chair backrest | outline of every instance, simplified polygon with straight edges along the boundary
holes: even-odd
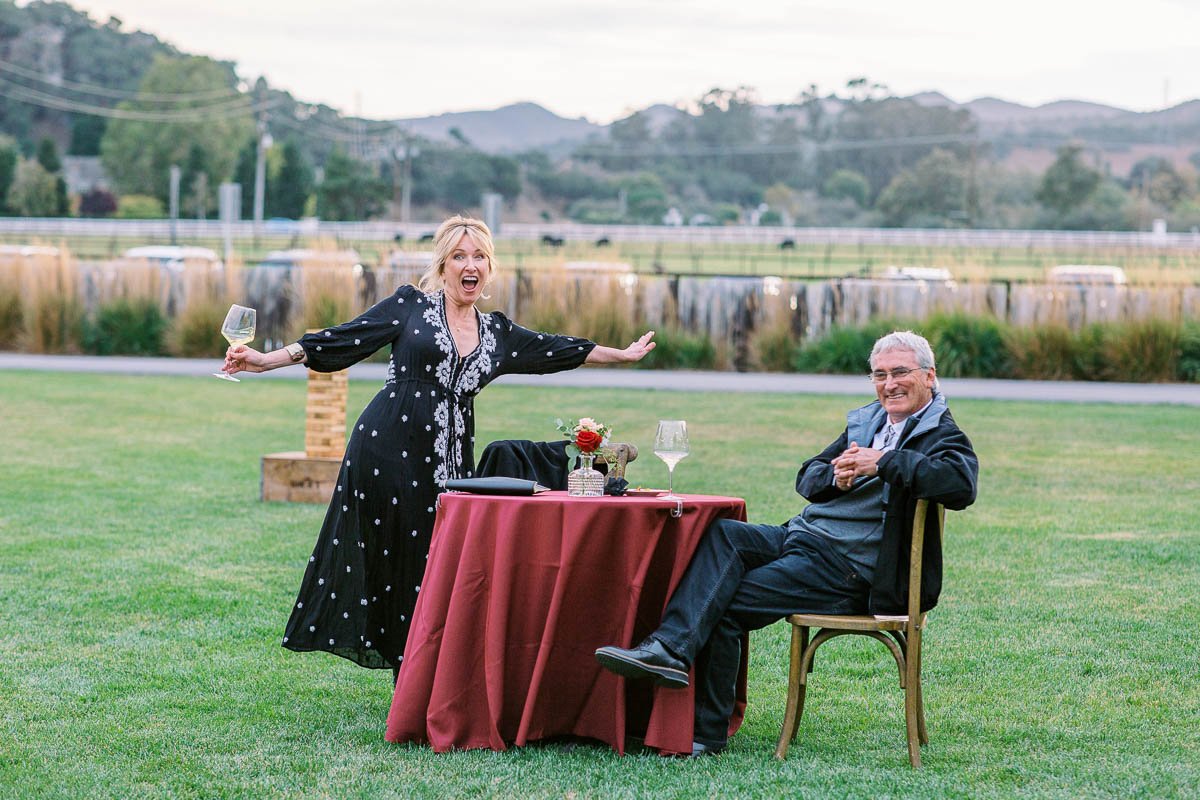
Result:
[[[921,595],[925,533],[928,514],[932,512],[937,515],[937,524],[933,534],[941,538],[944,527],[944,507],[927,499],[920,499],[917,503],[912,524],[912,528],[907,605],[907,613],[910,625],[918,625],[921,613]]]
[[[611,449],[614,459],[609,464],[608,474],[615,478],[624,478],[626,467],[628,463],[636,460],[638,453],[637,447],[631,443],[622,442],[611,444]]]
[[[535,442],[530,440],[503,440],[492,442],[485,447],[479,459],[476,472],[477,476],[502,476],[533,480],[552,489],[566,489],[566,472],[576,466],[575,459],[568,459],[565,450],[569,442],[565,440]],[[616,442],[605,448],[606,461],[595,464],[599,470],[615,478],[623,478],[627,464],[638,457],[638,449],[632,443]]]

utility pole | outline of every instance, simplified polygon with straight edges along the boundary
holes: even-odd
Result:
[[[177,245],[177,225],[179,213],[181,174],[181,168],[177,165],[171,165],[169,169],[169,206],[170,228],[170,244]]]
[[[267,86],[265,79],[261,77],[255,83],[255,103],[258,108],[256,132],[256,159],[253,204],[254,238],[256,245],[261,232],[264,215],[265,191],[266,150],[272,146],[272,140],[268,130],[265,106]]]
[[[390,158],[390,173],[392,188],[392,207],[394,213],[400,214],[402,181],[400,171],[402,152],[402,147],[398,138],[393,138],[388,149],[388,154]]]
[[[256,236],[260,229],[264,218],[265,188],[266,151],[273,143],[267,129],[265,112],[260,112],[257,127],[256,159],[253,214]]]
[[[400,212],[401,222],[411,222],[412,162],[419,153],[413,142],[412,136],[406,133],[403,148],[403,179]]]

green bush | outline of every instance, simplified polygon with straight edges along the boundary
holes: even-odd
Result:
[[[20,346],[24,322],[24,311],[20,294],[16,291],[5,291],[0,293],[0,349],[7,350],[15,350]]]
[[[777,372],[793,371],[797,355],[800,349],[799,339],[793,332],[790,325],[785,322],[754,331],[750,344],[756,366],[763,370]]]
[[[175,355],[192,358],[209,358],[222,357],[229,345],[220,332],[228,307],[225,303],[192,303],[177,316],[169,333],[170,349]]]
[[[322,292],[306,298],[302,316],[304,330],[323,329],[336,326],[347,320],[352,319],[354,312],[347,301],[332,294]]]
[[[98,355],[162,355],[165,351],[165,338],[168,325],[166,317],[156,303],[146,300],[127,300],[123,299],[101,307],[93,319],[85,323],[82,343],[86,352]]]
[[[922,324],[923,335],[929,340],[935,354],[938,373],[946,377],[1010,378],[1013,373],[1009,351],[1005,338],[1005,327],[996,319],[988,317],[972,317],[960,314],[934,317]]]
[[[1065,380],[1072,379],[1076,373],[1076,342],[1070,330],[1063,326],[1048,326],[1035,328],[1010,328],[1005,337],[1015,378],[1026,379]]]
[[[656,347],[648,357],[637,363],[638,368],[669,369],[714,369],[717,357],[716,349],[708,337],[702,334],[690,334],[676,328],[665,328],[656,331],[655,337]]]
[[[1183,326],[1179,338],[1179,349],[1176,370],[1176,378],[1181,381],[1190,382],[1200,382],[1200,323],[1190,322]]]
[[[1138,322],[1106,327],[1104,331],[1104,354],[1110,367],[1105,379],[1110,380],[1140,382],[1167,382],[1175,379],[1178,356],[1180,331],[1176,326],[1160,320],[1147,320]]]
[[[126,219],[158,219],[167,217],[162,201],[150,195],[122,195],[118,200],[116,217]]]
[[[25,340],[28,351],[42,353],[59,353],[76,352],[80,341],[84,324],[84,311],[79,301],[72,297],[45,294],[34,297],[25,316]]]
[[[1070,379],[1079,380],[1111,381],[1119,379],[1118,370],[1109,354],[1112,345],[1109,327],[1099,324],[1092,324],[1071,335],[1070,343],[1071,353]]]
[[[860,328],[834,326],[824,338],[808,344],[798,350],[794,360],[795,370],[802,372],[845,374],[867,374],[869,370],[868,358],[875,341],[882,336],[900,327],[892,321],[873,321]]]

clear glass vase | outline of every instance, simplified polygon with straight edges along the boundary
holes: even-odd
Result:
[[[567,485],[568,495],[573,496],[596,497],[603,496],[605,478],[603,474],[593,468],[595,455],[591,453],[581,453],[579,457],[580,467],[570,472],[567,478]]]

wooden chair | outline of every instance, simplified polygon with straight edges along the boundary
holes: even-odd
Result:
[[[900,686],[905,692],[905,715],[910,763],[914,769],[921,766],[920,746],[928,742],[921,688],[921,635],[926,616],[920,610],[923,542],[927,516],[931,511],[938,515],[937,535],[941,537],[944,521],[944,508],[923,498],[918,501],[913,521],[907,605],[907,615],[900,616],[795,614],[786,619],[792,626],[787,707],[775,754],[777,759],[785,759],[790,743],[795,738],[804,707],[808,675],[812,671],[815,652],[820,645],[837,636],[855,634],[875,638],[888,647],[898,665]],[[818,629],[816,635],[810,638],[810,628]]]

